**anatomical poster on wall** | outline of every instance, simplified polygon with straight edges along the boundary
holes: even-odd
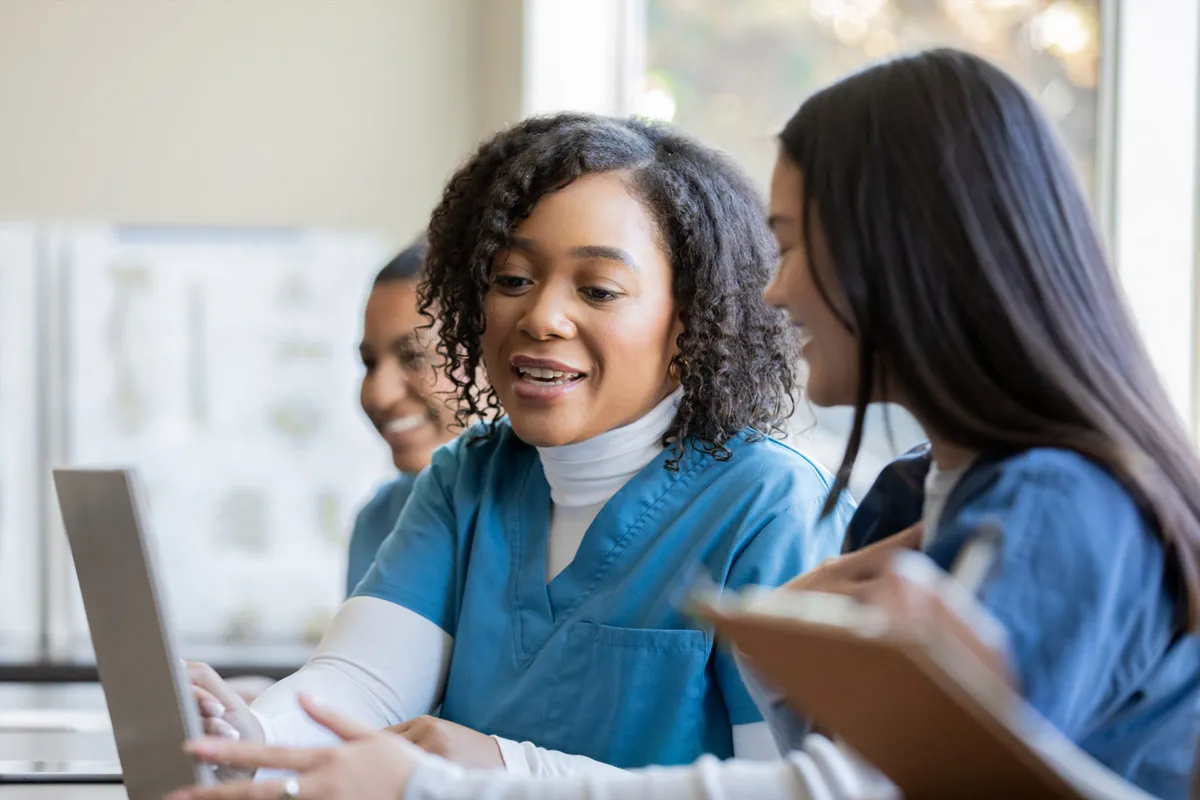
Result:
[[[67,233],[62,276],[64,439],[69,459],[75,463],[137,466],[142,474],[176,622],[185,641],[213,643],[310,641],[318,635],[342,598],[345,541],[355,512],[375,485],[389,476],[389,459],[358,408],[360,316],[373,276],[389,255],[382,240],[366,234],[289,230],[94,228]]]

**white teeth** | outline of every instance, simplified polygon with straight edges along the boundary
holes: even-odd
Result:
[[[415,429],[424,424],[428,420],[425,414],[414,414],[388,421],[383,427],[384,433],[404,433]]]
[[[521,368],[522,372],[531,377],[542,379],[549,379],[562,377],[564,373],[555,370],[543,368],[530,367],[528,368]]]
[[[560,385],[579,377],[581,373],[565,372],[546,368],[528,367],[520,367],[516,370],[525,380],[547,385]]]

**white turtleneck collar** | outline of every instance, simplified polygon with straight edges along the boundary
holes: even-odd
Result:
[[[661,439],[674,420],[683,392],[680,387],[641,418],[625,426],[611,430],[582,442],[555,447],[537,447],[546,479],[551,489],[551,499],[557,507],[591,506],[605,503],[631,478],[643,469],[663,451]]]

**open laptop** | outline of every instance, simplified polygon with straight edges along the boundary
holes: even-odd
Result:
[[[130,800],[158,799],[168,792],[186,785],[216,783],[212,768],[196,764],[181,748],[186,740],[201,736],[201,724],[183,663],[176,650],[172,630],[163,607],[152,540],[147,536],[138,501],[135,475],[128,470],[55,469],[55,485],[81,591],[127,793]]]

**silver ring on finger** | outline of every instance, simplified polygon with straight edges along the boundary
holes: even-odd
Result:
[[[283,781],[281,789],[281,800],[297,800],[300,796],[300,788],[298,779],[294,777],[290,777]]]

